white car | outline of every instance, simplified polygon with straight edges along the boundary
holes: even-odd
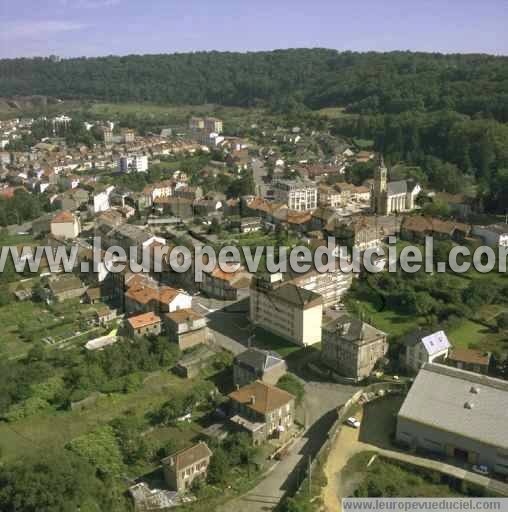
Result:
[[[485,465],[473,465],[472,468],[473,471],[479,474],[483,475],[487,475],[489,474],[489,470],[487,466]]]
[[[359,428],[361,424],[360,421],[353,417],[349,417],[346,421],[346,424],[351,427],[354,428]]]

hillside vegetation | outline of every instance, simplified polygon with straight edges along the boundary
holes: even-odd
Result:
[[[326,49],[290,49],[267,52],[236,53],[224,52],[203,52],[180,54],[65,59],[57,62],[46,58],[0,60],[0,96],[29,95],[48,95],[68,99],[97,99],[111,101],[144,101],[179,104],[199,104],[212,103],[234,106],[252,106],[263,102],[277,109],[285,109],[296,104],[315,109],[346,105],[348,111],[362,113],[396,113],[418,110],[426,111],[446,109],[472,115],[480,112],[501,121],[508,121],[508,58],[485,55],[447,55],[405,52],[375,53],[338,52]]]

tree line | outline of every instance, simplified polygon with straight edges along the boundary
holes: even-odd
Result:
[[[300,104],[312,109],[341,105],[356,113],[398,113],[412,111],[454,110],[468,115],[481,114],[504,122],[508,120],[508,58],[474,54],[466,55],[411,52],[368,53],[346,52],[316,48],[241,53],[225,52],[200,52],[183,54],[111,56],[98,58],[75,58],[58,61],[42,58],[0,59],[0,96],[27,95],[47,95],[70,99],[98,99],[116,102],[125,101],[144,101],[179,104],[199,104],[212,103],[237,106],[252,106],[262,103],[284,110]]]

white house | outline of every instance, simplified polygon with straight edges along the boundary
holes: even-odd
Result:
[[[416,332],[411,334],[404,339],[406,350],[405,364],[408,369],[418,372],[425,363],[429,363],[438,362],[446,358],[451,348],[451,345],[444,331],[437,331],[437,332],[423,336],[421,332]]]

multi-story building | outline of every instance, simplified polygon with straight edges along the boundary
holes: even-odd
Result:
[[[148,172],[148,157],[145,155],[130,155],[121,157],[118,161],[118,169],[120,172],[124,172],[128,173],[133,172]]]
[[[383,360],[388,351],[387,334],[359,319],[341,316],[338,320],[334,320],[323,326],[322,343],[322,359],[325,364],[340,375],[358,382],[370,376],[375,367]]]
[[[348,291],[351,286],[353,276],[352,272],[343,272],[340,268],[339,261],[337,258],[334,262],[334,269],[327,272],[318,272],[316,269],[312,268],[307,272],[299,274],[293,272],[287,274],[288,278],[294,284],[304,289],[315,293],[321,296],[323,301],[323,307],[329,307],[339,302],[344,294]]]
[[[205,132],[210,133],[214,133],[218,134],[222,133],[223,129],[223,121],[220,119],[213,117],[206,117],[204,120],[204,128]]]
[[[343,199],[342,193],[335,188],[327,185],[321,184],[318,189],[318,201],[320,206],[334,208],[339,208],[345,205],[345,201]]]
[[[200,117],[191,117],[189,121],[189,127],[192,131],[203,130],[205,126],[204,119]]]
[[[133,129],[127,129],[129,128],[125,129],[121,129],[121,141],[125,144],[130,144],[134,142],[135,140],[135,133]]]
[[[416,377],[397,416],[396,439],[412,449],[418,448],[463,462],[487,466],[491,472],[508,476],[508,436],[506,435],[508,422],[508,382],[478,374],[438,364],[425,364]]]
[[[317,208],[317,204],[318,194],[316,186],[313,182],[308,181],[286,180],[278,180],[273,184],[274,200],[277,202],[286,204],[290,210],[303,211],[313,210]]]
[[[311,345],[321,341],[321,331],[323,304],[323,298],[318,294],[300,287],[292,283],[284,283],[281,273],[253,277],[250,292],[250,320],[253,324],[302,346]]]
[[[181,350],[186,350],[200,344],[207,344],[207,322],[206,318],[189,308],[179,309],[170,313],[166,313],[164,317],[164,326],[170,340],[176,342]]]
[[[251,384],[244,386],[229,394],[232,415],[229,419],[233,425],[250,435],[254,444],[259,444],[271,438],[287,439],[294,422],[295,408],[295,397],[289,393],[283,390],[260,381],[257,381]]]
[[[193,481],[197,478],[205,479],[212,454],[212,452],[204,441],[199,443],[189,448],[181,450],[163,459],[161,462],[163,469],[165,481],[170,489],[177,492],[184,492],[190,489]]]

